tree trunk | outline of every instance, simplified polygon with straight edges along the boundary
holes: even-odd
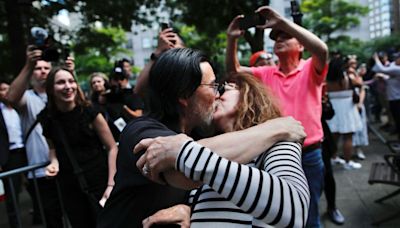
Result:
[[[251,52],[254,53],[258,51],[260,51],[264,49],[264,30],[262,29],[256,29],[256,30],[253,36],[249,31],[247,31],[245,32],[244,37],[245,39],[249,44],[251,48]]]
[[[24,34],[24,29],[21,12],[21,4],[19,4],[19,1],[11,0],[5,0],[5,9],[7,16],[7,21],[8,21],[7,25],[9,44],[10,49],[11,53],[11,59],[13,64],[11,68],[14,75],[17,75],[21,69],[24,63],[26,54],[25,55],[26,45],[26,40]]]

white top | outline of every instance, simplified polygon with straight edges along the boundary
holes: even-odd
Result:
[[[24,137],[26,137],[27,132],[34,123],[38,114],[43,110],[46,105],[47,100],[47,96],[45,93],[39,94],[35,93],[33,90],[28,90],[24,92],[23,98],[23,105],[20,109],[20,114],[23,132],[24,132]],[[27,139],[25,147],[26,147],[27,156],[28,164],[31,165],[49,161],[49,148],[45,138],[42,134],[43,130],[41,125],[38,123]],[[35,170],[36,177],[45,177],[45,168]],[[28,178],[32,178],[32,172],[29,171]]]
[[[23,140],[21,124],[21,121],[19,116],[15,109],[8,107],[2,103],[0,101],[0,106],[7,130],[8,135],[9,139],[9,150],[12,150],[24,147]]]
[[[396,65],[395,62],[391,62],[388,66],[383,66],[380,62],[376,62],[372,70],[375,72],[379,73],[383,73],[389,76],[389,77],[386,81],[386,90],[387,96],[389,101],[395,100],[399,100],[400,98],[400,65]]]
[[[301,148],[300,144],[285,142],[278,143],[247,165],[243,165],[225,159],[196,143],[189,140],[181,150],[176,161],[177,170],[183,173],[187,177],[195,181],[202,181],[205,185],[198,189],[196,194],[191,194],[193,204],[192,208],[191,227],[267,227],[271,226],[284,227],[305,227],[310,199],[307,181],[301,163]]]

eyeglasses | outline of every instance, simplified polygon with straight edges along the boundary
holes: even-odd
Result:
[[[218,92],[220,92],[221,88],[225,85],[215,82],[208,84],[200,84],[200,86],[208,86],[213,88],[214,90],[215,95],[217,95]]]
[[[223,95],[225,91],[233,90],[238,88],[236,84],[234,83],[230,83],[226,82],[222,83],[218,83],[214,82],[215,83],[205,84],[200,84],[200,85],[213,87],[215,95],[216,95],[218,92],[221,97]]]

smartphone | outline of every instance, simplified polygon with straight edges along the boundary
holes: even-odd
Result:
[[[247,15],[239,20],[239,28],[242,30],[246,30],[249,28],[254,27],[258,25],[262,25],[265,24],[265,20],[266,20],[261,14],[257,13],[254,13],[250,15]]]
[[[171,27],[170,23],[164,22],[162,23],[160,23],[161,31],[165,30],[166,29]]]
[[[160,22],[161,31],[163,31],[168,28],[172,28],[172,22],[162,22],[161,24]],[[177,42],[174,40],[170,41],[174,44]],[[176,33],[175,29],[172,30]]]

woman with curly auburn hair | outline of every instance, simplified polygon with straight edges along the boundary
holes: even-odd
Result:
[[[281,116],[281,112],[277,104],[276,98],[271,93],[269,89],[256,78],[246,73],[239,74],[235,74],[228,79],[223,88],[224,92],[235,89],[239,92],[238,100],[233,113],[225,113],[219,114],[218,108],[222,109],[222,105],[217,106],[217,109],[214,115],[214,122],[218,128],[223,127],[225,132],[230,131],[235,131],[245,129],[250,127]],[[222,121],[227,118],[232,118],[232,129],[225,129],[231,125]],[[221,104],[226,100],[221,93],[219,99]]]

